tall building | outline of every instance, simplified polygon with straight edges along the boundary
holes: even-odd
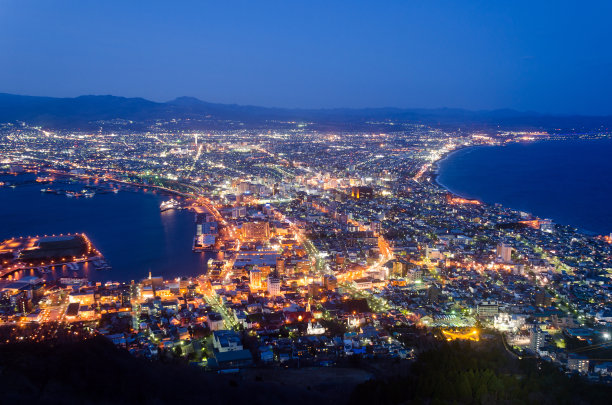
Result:
[[[262,274],[260,270],[258,269],[252,269],[249,274],[250,286],[255,289],[261,288]]]
[[[323,279],[324,285],[324,287],[328,290],[335,290],[337,287],[337,280],[335,276],[331,275],[325,275]]]
[[[530,349],[536,353],[539,351],[540,347],[544,346],[545,340],[545,332],[543,332],[539,326],[535,325],[530,329]]]
[[[285,273],[285,259],[281,257],[277,257],[276,262],[276,272],[280,275],[286,274]]]
[[[380,233],[381,235],[382,229],[381,222],[377,221],[372,221],[370,225],[370,230],[375,234],[373,235],[378,236]]]
[[[396,277],[403,277],[406,275],[408,268],[408,262],[402,259],[397,259],[393,261],[392,275]]]
[[[277,276],[273,275],[268,276],[267,285],[267,289],[270,296],[275,296],[280,295],[280,280]]]
[[[243,194],[250,191],[250,183],[246,182],[241,182],[241,183],[237,185],[236,189],[239,194]]]
[[[500,260],[504,263],[511,263],[512,261],[512,257],[513,248],[504,244],[505,243],[501,243],[497,245],[497,258]]]

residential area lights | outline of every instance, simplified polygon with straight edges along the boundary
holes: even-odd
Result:
[[[93,283],[85,279],[50,280],[40,268],[103,257],[85,236],[84,251],[60,257],[48,255],[36,261],[25,260],[41,238],[14,238],[1,243],[0,334],[2,341],[82,339],[101,334],[138,357],[155,358],[165,355],[183,356],[209,369],[237,368],[253,364],[316,365],[341,362],[352,355],[366,358],[411,358],[418,349],[408,336],[434,336],[441,341],[462,340],[477,345],[503,334],[503,342],[516,356],[544,358],[577,373],[593,372],[603,357],[592,357],[587,369],[573,365],[571,347],[582,344],[586,357],[611,339],[612,306],[608,289],[612,257],[610,235],[594,236],[531,214],[454,196],[435,182],[438,161],[457,148],[563,138],[555,134],[498,131],[482,132],[453,131],[413,124],[372,123],[370,130],[323,132],[302,123],[281,123],[266,130],[191,131],[185,121],[152,123],[144,132],[131,130],[114,122],[100,122],[100,132],[49,131],[23,124],[0,125],[0,170],[9,177],[1,187],[18,187],[35,177],[38,184],[90,181],[107,190],[146,189],[181,201],[178,208],[190,210],[195,219],[193,254],[212,254],[205,273],[171,280],[152,276],[130,282]],[[36,275],[19,279],[19,271],[28,268]]]

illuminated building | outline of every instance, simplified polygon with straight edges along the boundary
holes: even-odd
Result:
[[[373,235],[377,236],[381,233],[382,229],[381,223],[378,221],[372,221],[370,225],[370,230],[375,234]]]
[[[322,289],[320,285],[315,283],[312,283],[308,285],[308,297],[317,300],[321,298],[321,293]]]
[[[530,329],[530,349],[535,352],[537,353],[540,348],[544,345],[545,341],[545,332],[542,331],[540,327],[539,327],[535,325]]]
[[[232,218],[235,219],[243,217],[247,216],[246,215],[246,207],[242,206],[238,207],[233,207],[232,210]]]
[[[511,263],[512,261],[512,256],[513,248],[504,244],[505,243],[501,243],[497,245],[497,258],[503,262],[504,263]]]
[[[372,187],[360,186],[355,186],[351,188],[351,197],[355,199],[372,199],[374,195],[374,193]]]
[[[554,230],[554,224],[552,220],[548,219],[545,219],[540,221],[540,230],[544,232],[552,233]]]
[[[493,317],[498,314],[498,304],[495,302],[489,301],[491,302],[485,301],[479,304],[477,308],[477,312],[479,317]]]
[[[208,326],[211,331],[223,330],[225,328],[225,324],[223,319],[221,315],[217,313],[209,313],[207,317],[207,322]]]
[[[296,271],[296,272],[303,273],[308,273],[311,269],[311,264],[310,260],[306,259],[302,260],[299,260],[295,261]]]
[[[567,368],[573,371],[577,371],[580,373],[587,373],[589,370],[589,360],[587,357],[576,354],[569,354],[567,362]]]
[[[507,313],[498,313],[494,318],[494,328],[498,330],[505,331],[515,331],[525,324],[525,316],[511,315]]]
[[[324,287],[328,290],[335,290],[337,287],[337,278],[332,275],[325,275],[323,279],[324,285]]]
[[[250,282],[250,287],[256,289],[261,288],[261,280],[262,274],[260,270],[256,269],[252,269],[249,274]]]
[[[325,333],[325,328],[317,322],[309,322],[307,326],[307,331],[305,332],[309,335],[321,335]]]
[[[284,274],[285,274],[285,261],[282,257],[278,257],[276,260],[276,272],[281,275]]]
[[[252,240],[265,240],[269,239],[270,235],[269,222],[247,222],[242,225],[242,229],[243,233],[245,239]]]
[[[268,293],[272,296],[275,296],[280,295],[280,279],[274,275],[270,275],[268,278],[267,283],[267,289]]]
[[[235,351],[242,350],[243,348],[240,338],[236,332],[228,330],[217,330],[213,332],[213,348],[220,352]]]

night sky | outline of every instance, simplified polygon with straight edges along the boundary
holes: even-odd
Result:
[[[32,95],[70,97],[85,94],[109,94],[165,101],[181,96],[192,96],[212,102],[288,107],[376,107],[389,106],[413,108],[454,107],[473,109],[509,108],[555,113],[612,114],[612,1],[519,1],[439,1],[435,0],[367,1],[302,1],[228,0],[206,1],[61,1],[0,0],[0,92]]]

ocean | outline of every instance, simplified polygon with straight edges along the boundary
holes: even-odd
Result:
[[[438,182],[452,192],[464,197],[478,199],[489,204],[500,203],[507,207],[531,213],[542,218],[549,218],[560,224],[572,225],[583,231],[604,234],[612,233],[612,211],[610,207],[612,196],[612,139],[594,140],[540,141],[528,143],[516,143],[505,146],[482,146],[458,150],[439,162]]]
[[[149,275],[171,278],[183,276],[196,276],[205,272],[210,253],[193,253],[192,246],[195,230],[194,213],[185,210],[160,212],[159,204],[170,197],[156,193],[124,188],[117,193],[97,194],[91,198],[71,198],[61,195],[42,193],[40,188],[83,189],[83,184],[25,184],[14,187],[0,187],[0,239],[4,240],[12,237],[67,233],[85,233],[111,266],[111,270],[95,270],[92,265],[83,266],[84,275],[93,281],[122,281],[139,280]],[[0,181],[15,183],[33,179],[32,175],[0,176]],[[64,268],[52,273],[54,279],[63,276],[79,276]],[[35,274],[22,272],[19,276]]]

